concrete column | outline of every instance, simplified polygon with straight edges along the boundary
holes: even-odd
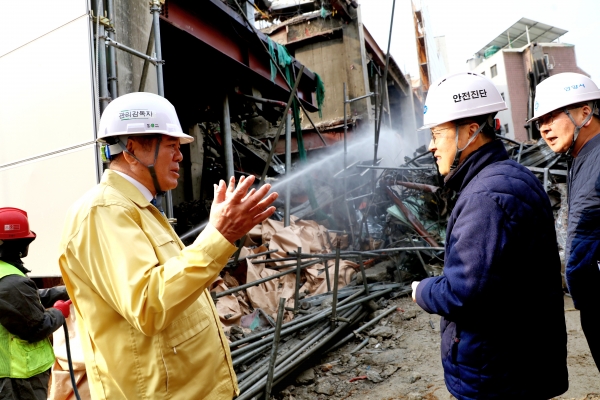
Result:
[[[191,179],[193,200],[199,200],[201,195],[201,187],[203,164],[204,153],[203,140],[203,136],[199,126],[196,124],[189,129],[189,135],[195,138],[194,140],[190,145]]]
[[[229,107],[228,96],[229,95],[225,94],[223,102],[223,110],[221,124],[221,131],[223,135],[224,147],[224,152],[226,173],[226,177],[227,181],[231,176],[234,176],[233,151],[232,138],[230,120],[230,112]]]

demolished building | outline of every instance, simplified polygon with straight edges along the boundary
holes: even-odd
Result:
[[[339,11],[334,15],[328,11],[317,10],[286,19],[263,30],[273,41],[285,46],[299,61],[318,72],[323,79],[327,98],[317,125],[327,139],[332,142],[341,140],[340,136],[343,132],[344,99],[349,100],[367,96],[364,100],[348,103],[347,122],[351,128],[355,125],[367,125],[374,119],[379,119],[375,112],[375,103],[383,102],[382,124],[408,137],[417,137],[417,128],[421,126],[422,118],[422,103],[412,92],[410,81],[391,56],[386,83],[382,83],[386,62],[386,54],[376,42],[361,20],[360,9],[344,6],[345,2],[341,1],[342,6],[333,9]],[[319,148],[323,145],[313,138],[315,132],[307,122],[303,122],[302,127],[307,149]],[[288,13],[297,7],[290,3],[287,8]],[[372,93],[376,94],[376,98],[368,95]],[[279,7],[278,12],[283,13],[283,9]]]

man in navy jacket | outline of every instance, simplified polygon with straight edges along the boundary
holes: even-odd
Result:
[[[448,223],[444,275],[413,283],[413,297],[425,311],[441,315],[441,351],[447,389],[459,399],[549,399],[565,392],[568,387],[566,352],[567,341],[558,251],[550,202],[539,180],[524,167],[509,159],[502,142],[494,138],[493,126],[495,113],[507,108],[498,91],[489,79],[475,73],[460,73],[445,77],[431,86],[426,101],[423,127],[431,129],[432,139],[429,148],[434,154],[440,173],[446,176],[444,183],[460,194]]]
[[[542,136],[553,151],[568,154],[568,206],[567,240],[565,256],[566,264],[566,280],[576,308],[580,310],[581,325],[596,365],[600,370],[600,298],[597,291],[600,286],[600,122],[598,115],[598,101],[600,97],[600,91],[594,82],[585,75],[573,73],[561,73],[548,78],[537,86],[534,107],[534,117],[529,121],[535,121]]]

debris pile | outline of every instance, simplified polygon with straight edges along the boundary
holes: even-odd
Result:
[[[360,335],[395,309],[388,309],[369,323],[351,333],[349,329],[375,311],[379,313],[387,306],[389,299],[410,293],[409,283],[413,278],[440,274],[442,264],[444,222],[450,208],[444,192],[433,186],[438,178],[435,168],[419,164],[414,168],[386,171],[372,184],[371,175],[358,168],[349,168],[329,179],[321,167],[310,176],[316,195],[296,202],[295,210],[300,214],[320,217],[319,222],[291,217],[290,225],[271,219],[256,227],[243,239],[243,243],[211,290],[216,301],[216,306],[230,343],[233,361],[241,391],[240,399],[250,398],[271,388],[313,356],[338,347]]]
[[[289,226],[280,221],[285,213],[283,202],[279,204],[278,218],[265,221],[250,232],[211,290],[231,347],[233,363],[237,373],[241,392],[240,399],[249,399],[272,388],[308,361],[352,340],[357,340],[353,354],[368,346],[373,351],[378,343],[388,350],[393,349],[397,331],[379,322],[393,314],[395,307],[387,308],[390,299],[410,293],[410,281],[442,274],[447,221],[458,194],[444,187],[430,154],[423,147],[418,154],[399,167],[385,167],[371,161],[353,160],[341,171],[331,166],[340,165],[327,157],[322,165],[317,161],[300,176],[282,185],[293,183],[293,190],[277,190],[284,196],[289,195],[292,213]],[[525,144],[504,140],[510,157],[533,171],[544,183],[559,216],[564,214],[564,160],[550,152],[544,142]],[[390,362],[378,370],[365,371],[353,379],[376,382],[389,376],[400,367]],[[314,391],[327,396],[333,389],[313,376]],[[337,371],[346,366],[353,370],[354,354],[327,368]],[[357,327],[367,316],[369,322]]]

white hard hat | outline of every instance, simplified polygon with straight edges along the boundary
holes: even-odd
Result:
[[[112,101],[103,112],[100,122],[97,141],[106,143],[106,138],[136,135],[147,135],[162,134],[174,137],[180,138],[180,144],[186,144],[191,142],[195,139],[183,132],[174,107],[168,100],[156,94],[144,92],[137,92],[123,95]]]
[[[480,74],[469,72],[462,72],[445,76],[432,84],[429,88],[424,108],[424,124],[419,130],[430,128],[448,122],[464,118],[490,114],[508,109],[498,90],[491,80]]]
[[[537,85],[534,106],[534,116],[528,122],[534,121],[547,114],[555,110],[574,104],[600,99],[600,91],[595,83],[588,77],[582,74],[566,72],[554,75],[546,79]]]

